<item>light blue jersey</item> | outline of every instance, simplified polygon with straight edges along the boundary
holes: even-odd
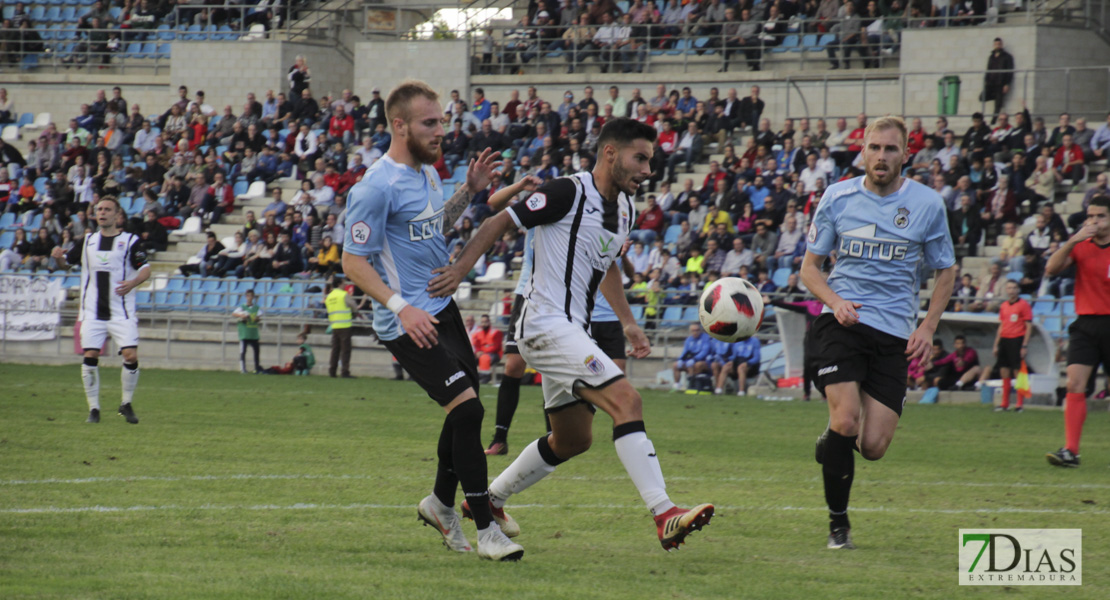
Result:
[[[745,340],[737,341],[732,344],[731,352],[731,360],[737,364],[744,363],[753,364],[761,362],[761,343],[757,337],[753,336]]]
[[[532,274],[533,252],[533,229],[528,229],[525,237],[524,248],[519,278],[515,291],[515,295],[524,295]],[[591,322],[613,322],[620,321],[600,290],[596,295],[594,306],[591,312]]]
[[[362,180],[354,185],[349,193],[345,227],[344,252],[367,257],[385,283],[411,305],[434,315],[443,310],[450,302],[450,297],[431,298],[425,290],[433,269],[447,265],[449,258],[443,233],[443,186],[434,168],[426,165],[419,171],[384,156],[367,170]],[[393,340],[405,334],[398,318],[386,307],[374,301],[374,329],[380,340]]]
[[[824,193],[808,233],[808,251],[824,257],[837,250],[837,262],[828,280],[830,288],[844,299],[862,304],[857,310],[861,323],[903,339],[909,339],[915,326],[919,304],[918,262],[923,260],[929,269],[947,269],[956,263],[943,200],[934,190],[908,179],[892,196],[880,197],[864,188],[863,176],[832,185]],[[822,312],[833,312],[827,305]]]

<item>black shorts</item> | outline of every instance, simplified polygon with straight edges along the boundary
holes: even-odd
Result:
[[[823,395],[827,385],[846,382],[859,382],[863,391],[900,415],[906,398],[906,385],[908,373],[908,361],[905,355],[907,340],[880,331],[861,323],[848,327],[843,327],[831,313],[824,313],[816,319],[811,330],[813,345],[815,351],[814,364],[817,370],[816,386]]]
[[[616,360],[622,360],[627,359],[626,348],[626,339],[623,331],[623,327],[619,321],[607,321],[603,322],[592,322],[590,328],[590,334],[600,349],[610,358]]]
[[[1076,364],[1097,367],[1100,363],[1110,369],[1110,315],[1081,315],[1068,327],[1069,343],[1067,355],[1067,365]]]
[[[523,295],[517,294],[514,299],[511,310],[510,319],[504,343],[504,354],[519,354],[515,337],[515,333],[521,314],[523,308],[523,304],[525,299]]]
[[[453,300],[449,305],[434,316],[439,322],[436,326],[439,342],[432,348],[420,349],[408,334],[392,340],[382,342],[414,380],[441,406],[445,406],[468,388],[478,389],[479,383],[476,359],[459,310]]]
[[[1021,353],[1024,337],[1017,337],[1015,338],[1000,338],[998,345],[998,353],[995,366],[999,368],[1006,368],[1011,369],[1015,373],[1020,370],[1022,361]]]

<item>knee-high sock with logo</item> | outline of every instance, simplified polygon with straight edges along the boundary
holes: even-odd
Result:
[[[530,487],[555,471],[556,466],[566,461],[556,456],[550,446],[547,434],[528,445],[509,467],[504,470],[489,486],[490,500],[493,506],[500,508],[504,506],[509,497]]]
[[[854,452],[857,436],[844,436],[830,429],[826,440],[822,470],[826,500],[829,510],[830,530],[842,527],[850,527],[847,512],[851,487],[854,477]]]
[[[122,400],[121,404],[130,404],[139,379],[139,366],[137,361],[133,363],[124,363],[121,374]]]
[[[653,515],[659,515],[674,507],[665,490],[666,486],[658,459],[653,445],[647,436],[643,421],[636,421],[615,426],[613,432],[614,443],[617,454],[646,505]]]
[[[98,358],[85,357],[82,366],[82,379],[88,405],[90,410],[95,409],[99,409],[99,386],[98,363]]]
[[[1086,395],[1082,393],[1069,393],[1066,396],[1065,417],[1066,448],[1078,456],[1083,426],[1087,415],[1087,408]]]

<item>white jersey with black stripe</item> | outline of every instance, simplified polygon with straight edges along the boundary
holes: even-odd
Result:
[[[511,207],[510,214],[517,225],[533,230],[533,255],[532,274],[524,293],[526,303],[518,329],[519,336],[525,321],[554,317],[588,327],[599,284],[613,262],[620,257],[623,245],[635,216],[632,201],[622,192],[615,202],[606,201],[597,189],[591,173],[584,172],[568,177],[557,178],[545,184],[525,200]]]
[[[147,266],[146,257],[138,236],[123,231],[114,236],[105,236],[98,231],[85,235],[82,245],[75,248],[71,253],[69,263],[81,265],[81,296],[79,310],[79,321],[136,320],[135,296],[133,292],[121,297],[114,291],[120,282],[134,278],[140,269]]]

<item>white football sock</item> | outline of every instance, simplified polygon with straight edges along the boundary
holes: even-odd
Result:
[[[645,503],[654,515],[660,515],[675,506],[669,499],[665,490],[665,483],[653,444],[643,431],[637,431],[622,436],[614,441],[617,454]]]
[[[95,409],[99,409],[99,387],[98,366],[93,366],[82,364],[82,378],[87,400],[90,410]]]
[[[538,448],[538,440],[535,440],[525,448],[514,462],[499,475],[489,486],[491,504],[497,508],[503,508],[507,500],[511,495],[521,492],[541,480],[554,471],[556,467],[549,464],[543,459]]]
[[[138,382],[140,371],[136,363],[134,370],[129,369],[125,363],[121,372],[122,404],[129,404],[132,402],[133,394]]]

